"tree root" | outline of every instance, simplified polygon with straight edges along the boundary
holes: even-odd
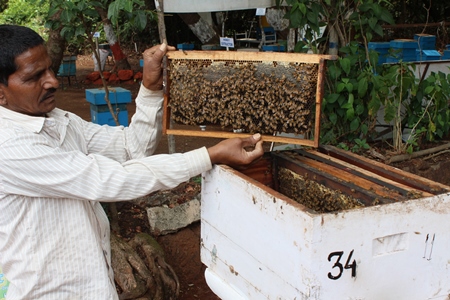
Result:
[[[387,162],[388,164],[396,162],[399,162],[427,155],[439,152],[444,150],[450,148],[450,143],[446,143],[448,144],[441,145],[436,147],[414,152],[411,154],[404,154],[391,157]]]
[[[146,299],[159,300],[173,300],[178,298],[180,287],[178,278],[172,267],[165,262],[163,250],[157,242],[149,235],[144,233],[139,233],[127,243],[112,233],[111,237],[112,266],[114,271],[116,284],[119,294],[119,299],[123,300],[128,299],[137,299],[142,300]]]

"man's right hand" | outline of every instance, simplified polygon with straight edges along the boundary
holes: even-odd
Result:
[[[207,149],[212,163],[213,164],[225,164],[237,168],[245,166],[253,162],[261,157],[264,153],[262,145],[263,142],[260,134],[253,134],[255,135],[245,138],[233,138],[224,140],[213,146]],[[249,147],[254,147],[254,149],[250,151],[245,150]]]
[[[162,90],[163,85],[163,70],[162,61],[165,54],[169,51],[175,50],[175,47],[171,46],[167,46],[164,42],[163,44],[155,46],[144,51],[143,56],[144,61],[143,74],[143,79],[142,84],[147,88],[151,90],[156,91]]]

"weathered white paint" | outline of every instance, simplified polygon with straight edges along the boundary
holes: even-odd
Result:
[[[224,300],[233,299],[233,295],[239,295],[239,299],[332,299],[403,300],[446,299],[450,293],[450,216],[450,193],[393,204],[375,206],[328,214],[316,214],[290,199],[227,167],[215,166],[212,170],[203,174],[201,205],[201,260],[208,267],[207,275],[215,293]],[[338,257],[331,254],[340,251],[344,252],[339,261],[343,267],[341,276],[335,280],[328,278],[339,274]],[[348,260],[349,264],[356,262],[356,277],[352,277],[352,270],[344,268]]]
[[[214,30],[206,20],[202,18],[200,18],[198,22],[189,26],[189,27],[193,33],[194,32],[197,37],[198,37],[202,44],[204,44],[211,40],[216,34]]]
[[[117,43],[117,39],[113,28],[112,25],[113,24],[104,24],[104,28],[105,34],[107,40],[110,45],[113,45]]]
[[[226,11],[259,8],[271,7],[276,5],[276,0],[242,0],[238,1],[234,0],[210,0],[206,1],[192,0],[164,0],[164,9],[163,7],[165,13],[176,13],[209,12]],[[156,4],[157,0],[155,0]]]

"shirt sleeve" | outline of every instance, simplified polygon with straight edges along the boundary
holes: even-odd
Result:
[[[137,109],[129,128],[104,126],[87,122],[74,115],[69,115],[68,125],[56,125],[61,127],[56,134],[47,134],[45,129],[40,133],[34,133],[26,130],[6,129],[2,131],[5,136],[1,145],[0,162],[0,199],[5,195],[14,195],[31,197],[64,198],[99,201],[121,201],[134,199],[158,190],[174,188],[179,184],[211,168],[211,162],[207,149],[203,147],[186,153],[151,155],[156,147],[161,133],[162,101],[162,92],[153,92],[142,87],[136,100]]]
[[[207,170],[211,169],[211,162],[206,147],[201,148],[184,153],[166,154],[161,154],[120,162],[99,154],[92,154],[86,155],[77,150],[67,150],[60,147],[52,147],[46,144],[45,139],[39,138],[22,143],[23,139],[10,140],[2,146],[0,177],[0,200],[3,195],[20,195],[30,197],[65,198],[108,202],[129,200],[144,196],[155,191],[172,188]]]

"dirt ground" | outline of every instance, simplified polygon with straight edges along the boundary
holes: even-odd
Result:
[[[158,241],[164,249],[166,254],[166,261],[173,267],[179,278],[181,285],[180,300],[202,299],[213,300],[218,298],[211,292],[204,279],[205,266],[200,262],[200,226],[198,222],[178,232],[158,237]],[[94,88],[99,88],[99,86],[85,84],[85,76],[93,71],[93,62],[89,56],[79,56],[77,62],[77,84],[72,76],[70,86],[64,77],[64,86],[60,85],[57,95],[58,107],[76,113],[87,121],[91,120],[89,103],[85,99],[85,89]],[[420,158],[394,164],[399,168],[445,184],[450,186],[450,153],[442,153],[434,157]],[[137,203],[121,203],[118,208],[121,213],[120,223],[123,237],[130,236],[137,232],[149,232],[149,227],[144,208]],[[209,146],[215,144],[217,140],[211,139],[188,137],[175,137],[176,152],[184,152],[203,146]],[[192,182],[180,186],[171,192],[173,198],[182,197],[189,193],[195,192],[199,188],[198,184]],[[121,85],[132,92],[132,100],[136,96],[140,83]],[[168,153],[167,138],[163,137],[156,153]],[[138,57],[129,59],[134,71],[140,70]],[[135,108],[134,101],[127,106],[129,118],[133,115]],[[106,70],[112,69],[112,65],[106,64]],[[384,151],[382,147],[375,149],[381,153]],[[428,145],[432,147],[437,145]]]

